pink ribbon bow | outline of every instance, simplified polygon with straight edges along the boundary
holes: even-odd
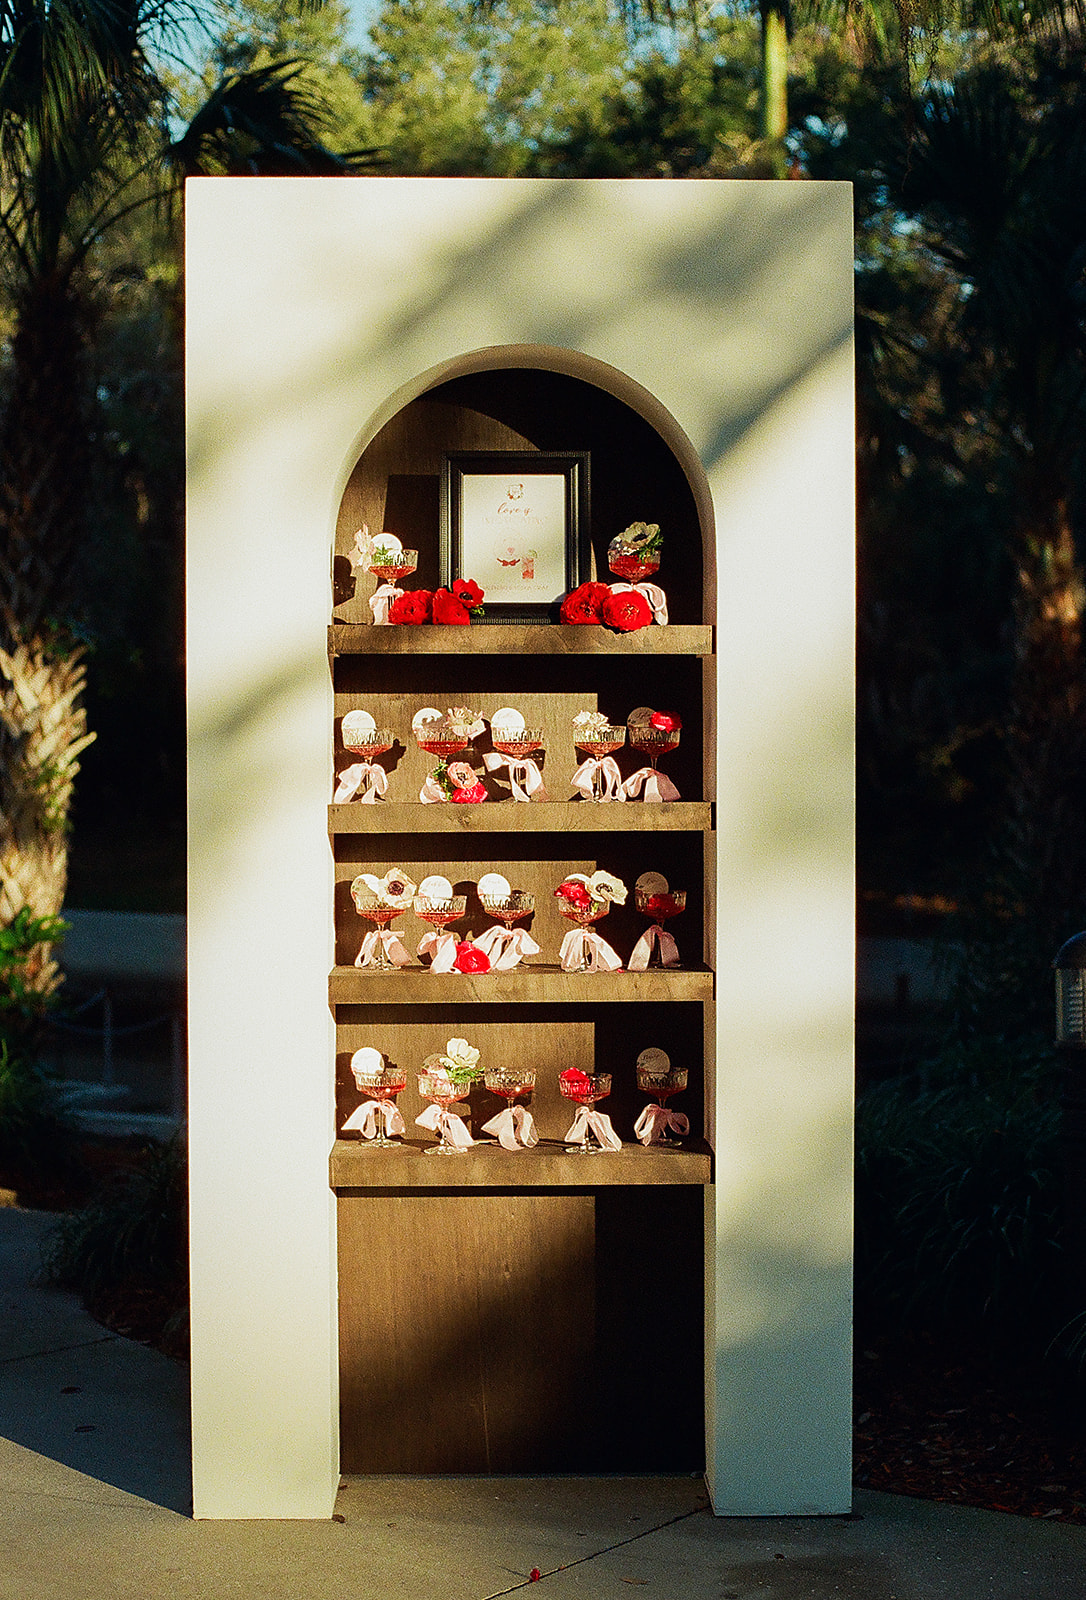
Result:
[[[626,780],[623,786],[625,794],[628,798],[636,798],[643,786],[644,792],[643,798],[645,802],[670,802],[680,799],[680,794],[676,786],[666,774],[657,771],[650,767],[640,768]]]
[[[668,617],[666,595],[658,585],[648,582],[633,584],[625,581],[610,585],[610,593],[636,592],[642,595],[649,605],[653,615],[653,622],[658,625],[668,625]]]
[[[622,962],[610,945],[591,928],[578,927],[565,934],[560,949],[560,965],[563,971],[616,971],[622,969]]]
[[[530,1111],[518,1105],[510,1105],[485,1123],[482,1131],[494,1134],[503,1148],[510,1150],[533,1148],[538,1142],[538,1133]]]
[[[457,936],[448,930],[432,928],[423,937],[418,946],[417,955],[431,955],[430,973],[450,973],[456,970],[454,965],[458,941]]]
[[[564,1139],[565,1144],[586,1144],[589,1129],[594,1132],[602,1147],[611,1150],[621,1149],[621,1140],[615,1132],[608,1115],[598,1111],[592,1105],[582,1104],[578,1108],[574,1121]]]
[[[375,803],[387,793],[388,779],[383,767],[375,763],[363,762],[350,766],[341,773],[332,803],[338,804],[348,802],[357,794],[359,803]]]
[[[681,1136],[689,1134],[689,1118],[682,1113],[672,1110],[661,1104],[654,1102],[645,1106],[634,1125],[634,1132],[639,1141],[646,1147],[659,1142],[667,1130],[671,1129]]]
[[[475,948],[484,952],[490,960],[490,970],[512,970],[525,956],[539,954],[542,948],[525,929],[511,929],[494,924],[475,940]]]
[[[415,1124],[442,1136],[457,1149],[469,1149],[475,1142],[461,1117],[438,1105],[431,1103],[415,1120]]]
[[[589,757],[577,768],[570,782],[587,800],[593,800],[596,774],[600,775],[602,782],[602,801],[624,801],[626,797],[623,789],[620,771],[613,756],[608,755],[601,758]]]
[[[385,1136],[402,1135],[406,1130],[402,1115],[392,1100],[381,1101],[371,1099],[362,1103],[352,1114],[343,1125],[342,1131],[358,1129],[363,1139],[374,1139],[377,1135],[379,1122],[383,1122]]]
[[[429,773],[420,790],[419,799],[423,804],[441,803],[446,802],[448,797],[432,773]]]
[[[389,625],[389,610],[393,601],[402,596],[404,590],[390,583],[384,583],[379,586],[368,602],[373,614],[375,625]]]
[[[505,755],[498,751],[489,751],[483,754],[484,765],[491,774],[502,767],[507,767],[513,799],[520,802],[544,801],[548,799],[539,767],[533,759],[528,758],[520,759]]]
[[[658,944],[662,967],[677,965],[679,958],[677,945],[673,936],[659,924],[652,924],[640,937],[634,947],[627,965],[628,971],[642,971],[647,970],[654,942]]]
[[[409,965],[412,959],[393,928],[374,928],[364,936],[359,952],[355,959],[354,966],[364,967],[376,964],[378,948],[383,949],[386,958],[398,967]]]

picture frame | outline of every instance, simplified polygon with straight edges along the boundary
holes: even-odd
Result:
[[[589,575],[590,452],[466,451],[446,453],[441,459],[440,576],[445,587],[460,578],[474,579],[485,592],[483,622],[536,622],[552,620],[562,598]]]

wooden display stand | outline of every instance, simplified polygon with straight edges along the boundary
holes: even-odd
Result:
[[[337,1025],[337,1128],[361,1101],[348,1068],[353,1051],[369,1044],[409,1071],[399,1104],[409,1130],[402,1150],[370,1149],[354,1134],[336,1140],[330,1175],[338,1197],[342,1469],[349,1472],[703,1471],[702,1192],[712,1173],[705,1131],[707,1010],[714,994],[703,921],[713,844],[705,765],[712,714],[703,692],[712,631],[702,620],[702,538],[693,498],[672,455],[642,419],[599,390],[568,377],[524,369],[458,380],[405,408],[372,442],[351,477],[338,524],[337,555],[345,558],[359,522],[395,533],[421,560],[405,587],[436,587],[437,474],[443,449],[591,449],[593,574],[608,582],[606,543],[637,516],[665,527],[663,570],[674,622],[623,635],[592,625],[376,626],[339,620],[329,629],[336,718],[360,708],[397,733],[384,802],[331,805],[328,822],[335,856],[336,958],[329,991]],[[509,972],[439,975],[419,965],[388,973],[353,967],[362,931],[348,888],[361,870],[381,875],[395,864],[415,881],[440,870],[470,902],[457,931],[478,934],[489,921],[472,890],[483,873],[496,870],[536,897],[531,933],[543,951]],[[414,1071],[453,1034],[469,1038],[488,1065],[525,1061],[537,1069],[532,1107],[542,1142],[516,1154],[484,1143],[457,1160],[423,1160]],[[508,703],[544,734],[546,803],[419,804],[418,790],[435,760],[417,749],[409,729],[418,707],[467,704],[486,717]],[[633,881],[653,869],[687,892],[687,911],[672,925],[683,958],[681,968],[579,974],[560,971],[556,953],[566,930],[552,891],[570,872],[616,871],[631,891],[599,929],[625,960],[647,921],[634,909]],[[598,709],[620,723],[639,704],[679,712],[684,732],[665,765],[684,798],[674,803],[588,803],[573,791],[575,714]],[[634,1062],[645,1045],[662,1045],[690,1077],[682,1102],[692,1133],[679,1150],[641,1148],[632,1125],[647,1097],[636,1090]],[[562,1147],[574,1110],[559,1094],[557,1074],[570,1065],[614,1074],[606,1110],[624,1141],[622,1151],[587,1158]],[[665,1370],[671,1394],[646,1428],[637,1399]],[[469,1102],[476,1131],[502,1104],[480,1087]],[[339,610],[357,618],[376,581],[360,573],[358,591]],[[411,951],[427,928],[408,912],[396,928]],[[627,773],[643,763],[632,749],[620,755]],[[354,760],[336,739],[337,767]]]

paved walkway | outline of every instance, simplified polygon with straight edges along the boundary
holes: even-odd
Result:
[[[851,1518],[718,1520],[709,1515],[701,1482],[691,1479],[354,1479],[344,1484],[333,1522],[192,1522],[189,1508],[187,1379],[184,1367],[100,1328],[71,1296],[36,1285],[39,1239],[53,1220],[38,1213],[0,1209],[0,1600],[487,1600],[528,1588],[542,1600],[626,1600],[639,1591],[658,1600],[1086,1600],[1086,1529],[861,1492]]]

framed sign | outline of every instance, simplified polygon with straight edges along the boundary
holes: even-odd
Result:
[[[559,600],[588,577],[589,452],[452,452],[443,457],[441,485],[441,582],[446,585],[458,578],[473,578],[485,592],[484,619],[493,622],[547,621]]]

